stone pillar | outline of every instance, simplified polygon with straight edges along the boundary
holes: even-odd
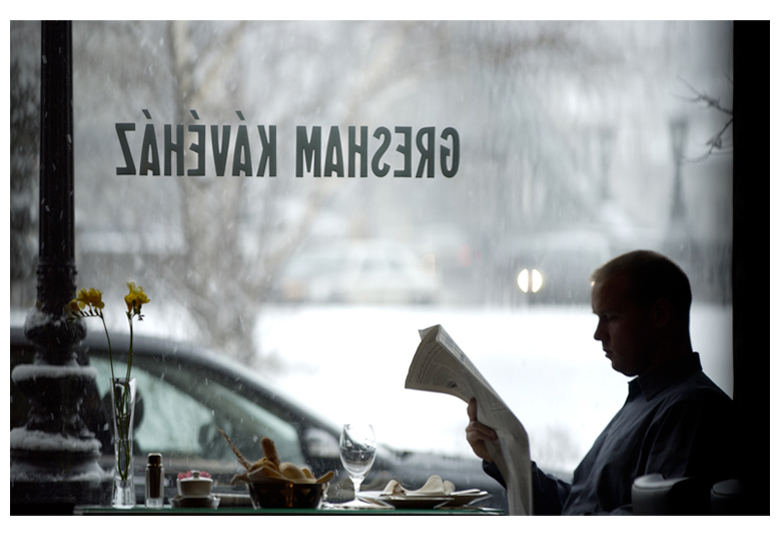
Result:
[[[32,364],[20,365],[12,370],[12,379],[29,398],[31,408],[25,426],[10,431],[11,471],[11,505],[49,505],[97,504],[110,493],[110,477],[99,467],[100,444],[85,422],[82,414],[85,394],[94,391],[96,372],[94,368],[80,365],[77,360],[77,347],[86,335],[86,327],[80,321],[69,325],[63,307],[75,297],[76,275],[74,248],[74,192],[71,22],[43,21],[42,26],[41,73],[39,264],[37,271],[37,303],[28,313],[25,324],[25,334],[37,350]]]

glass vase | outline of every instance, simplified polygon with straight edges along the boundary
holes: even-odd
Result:
[[[136,396],[136,378],[128,379],[124,378],[111,378],[111,395],[115,458],[112,499],[112,506],[116,508],[132,508],[136,503],[136,499],[133,472],[133,425]]]

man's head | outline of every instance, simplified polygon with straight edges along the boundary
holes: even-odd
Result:
[[[684,272],[669,259],[655,252],[639,250],[628,253],[615,258],[596,270],[591,277],[593,286],[591,295],[593,310],[599,319],[594,338],[602,342],[602,346],[614,369],[629,376],[644,374],[663,361],[677,357],[678,353],[690,351],[690,341],[688,333],[691,298],[690,284]]]

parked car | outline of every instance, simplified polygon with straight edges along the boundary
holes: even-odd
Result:
[[[338,442],[341,427],[298,403],[286,393],[280,392],[266,379],[235,362],[199,347],[169,340],[135,336],[132,374],[137,380],[138,402],[136,408],[134,436],[135,481],[138,501],[143,503],[146,454],[157,451],[163,455],[166,497],[170,498],[176,495],[177,473],[195,469],[208,472],[215,481],[215,492],[248,495],[244,486],[230,486],[231,478],[242,469],[230,447],[217,429],[223,429],[247,459],[254,461],[262,457],[261,437],[266,436],[274,440],[281,459],[310,467],[317,476],[334,469],[336,476],[328,489],[328,501],[339,502],[353,498],[353,487],[340,462]],[[361,488],[365,490],[381,490],[391,478],[410,488],[419,488],[433,474],[454,482],[457,489],[479,488],[488,491],[492,497],[480,505],[506,508],[506,490],[483,472],[479,461],[419,452],[399,451],[380,444],[375,462]],[[101,466],[110,471],[114,461],[108,417],[110,409],[108,389],[110,374],[106,338],[102,330],[91,330],[81,345],[80,359],[96,369],[101,411],[94,413],[90,427],[102,444]],[[19,364],[32,362],[35,351],[20,327],[11,326],[11,370]],[[11,380],[11,429],[25,425],[29,404]],[[112,348],[127,348],[127,334],[111,333]],[[125,364],[115,357],[114,369],[125,370]]]
[[[435,303],[438,299],[440,290],[438,279],[411,250],[400,244],[390,241],[369,240],[365,241],[336,241],[310,246],[292,259],[282,274],[279,285],[279,296],[284,301],[354,303]]]

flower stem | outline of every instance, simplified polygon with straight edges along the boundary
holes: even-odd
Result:
[[[127,480],[129,476],[131,455],[130,448],[130,438],[129,429],[131,425],[129,408],[130,400],[130,377],[132,362],[132,351],[133,333],[132,318],[128,313],[128,319],[130,327],[130,342],[128,360],[124,384],[121,397],[116,397],[116,390],[112,379],[112,389],[114,390],[115,408],[117,423],[117,432],[118,452],[117,467],[120,477],[123,481]],[[113,355],[111,349],[109,339],[109,353],[112,378],[116,378],[113,366]],[[108,332],[103,319],[104,328],[108,340]]]
[[[130,419],[131,417],[129,409],[131,384],[127,380],[123,386],[123,390],[121,398],[117,399],[115,408],[116,414],[115,418],[117,423],[118,443],[117,469],[122,480],[127,480],[129,475],[131,454],[130,449],[130,438],[129,429],[131,425]],[[115,394],[116,390],[112,384]]]
[[[106,324],[102,311],[99,311],[98,315],[102,322],[106,336],[108,345],[109,356],[111,372],[111,378],[115,377],[113,367],[113,356],[111,346],[110,339]]]

